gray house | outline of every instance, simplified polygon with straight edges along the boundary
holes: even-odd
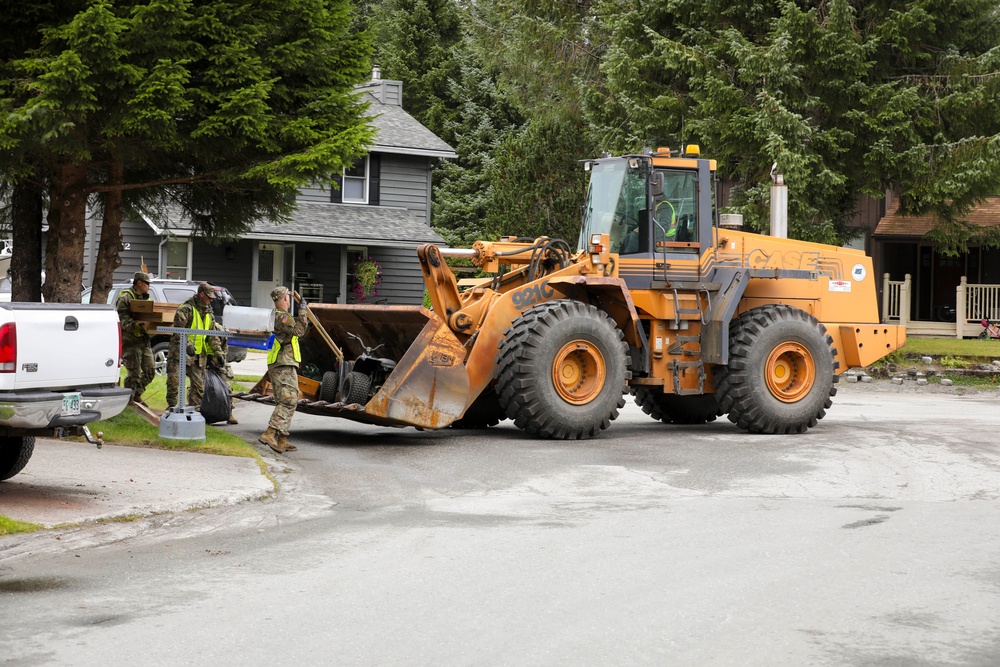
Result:
[[[325,183],[299,189],[296,210],[290,223],[260,222],[239,240],[216,245],[192,235],[191,222],[173,215],[162,227],[147,220],[128,220],[123,223],[122,265],[115,273],[115,280],[129,280],[143,262],[156,277],[207,281],[226,286],[242,305],[271,307],[270,292],[277,285],[292,287],[314,302],[345,303],[353,301],[351,270],[358,257],[375,259],[382,267],[381,284],[368,302],[381,301],[398,304],[420,304],[423,298],[423,282],[415,248],[426,242],[443,243],[443,239],[430,228],[432,169],[438,159],[457,157],[452,148],[402,109],[402,82],[379,79],[376,67],[372,81],[358,88],[371,100],[369,114],[378,134],[369,154],[343,173],[332,178],[340,187]],[[85,283],[92,283],[100,231],[100,219],[89,221],[84,272]]]

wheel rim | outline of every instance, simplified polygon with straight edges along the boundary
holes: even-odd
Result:
[[[154,364],[155,374],[161,376],[166,374],[167,358],[167,353],[163,351],[161,352],[157,352],[154,356]]]
[[[778,400],[789,403],[798,401],[812,389],[816,376],[816,369],[813,357],[804,345],[794,342],[786,342],[775,348],[768,357],[765,369],[765,378],[769,390]]]
[[[585,404],[595,399],[600,393],[605,383],[606,369],[604,357],[596,346],[589,341],[575,340],[564,345],[559,351],[552,368],[552,379],[558,394],[567,402],[576,405]]]

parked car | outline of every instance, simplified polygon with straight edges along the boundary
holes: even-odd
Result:
[[[196,293],[201,282],[153,278],[150,284],[150,298],[157,302],[179,304],[184,302]],[[152,350],[157,374],[162,376],[166,371],[167,350],[169,335],[153,335],[151,339]],[[214,318],[221,323],[223,322],[225,305],[240,305],[225,287],[214,285],[217,297],[212,303]],[[247,349],[230,346],[228,350],[227,360],[231,363],[238,362],[246,359]],[[131,282],[115,283],[108,295],[107,303],[114,304],[120,292],[132,286]],[[86,288],[81,295],[82,303],[89,303],[92,288]]]

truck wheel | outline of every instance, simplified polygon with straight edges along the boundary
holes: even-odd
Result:
[[[0,481],[8,479],[19,473],[27,464],[33,452],[35,441],[35,436],[6,436],[0,438]]]
[[[516,426],[536,436],[561,439],[579,439],[592,437],[610,425],[625,402],[626,383],[630,376],[623,334],[607,314],[593,306],[576,301],[559,300],[539,305],[523,313],[504,334],[497,360],[497,394],[507,416],[514,420]]]
[[[506,414],[494,389],[490,387],[483,391],[477,399],[471,404],[462,417],[451,424],[451,428],[462,429],[482,429],[495,426],[507,418]]]
[[[151,347],[154,363],[155,375],[162,376],[166,374],[167,359],[169,343],[167,342],[161,342]]]
[[[347,404],[356,404],[365,405],[368,401],[371,382],[369,377],[363,373],[351,371],[345,379],[342,391],[343,402]]]
[[[837,379],[835,372],[839,365],[832,339],[818,320],[804,311],[785,305],[773,305],[756,308],[745,313],[730,325],[730,357],[728,365],[717,369],[717,394],[722,412],[726,412],[730,421],[751,433],[801,433],[816,425],[831,405]]]
[[[668,394],[641,389],[635,389],[634,402],[648,415],[655,419],[665,423],[682,424],[701,424],[715,421],[720,413],[717,399],[714,394],[683,396]]]

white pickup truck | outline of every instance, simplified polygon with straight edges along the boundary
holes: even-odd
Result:
[[[91,436],[85,424],[110,418],[122,412],[128,404],[131,390],[118,386],[121,351],[120,323],[113,305],[31,303],[0,303],[0,480],[8,479],[22,470],[32,454],[36,436],[56,437],[82,432],[90,442],[102,443]]]

